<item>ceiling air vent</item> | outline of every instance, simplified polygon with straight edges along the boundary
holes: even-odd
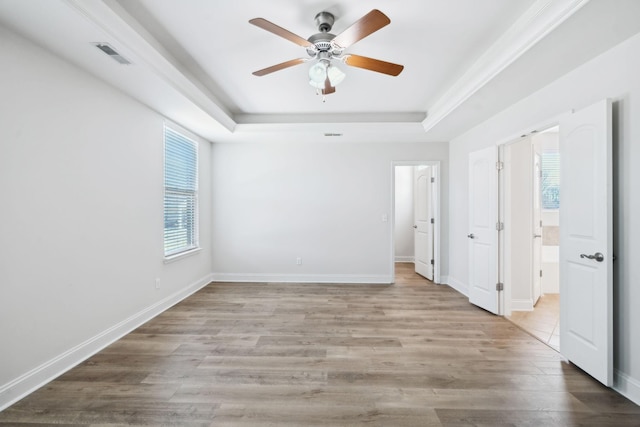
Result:
[[[324,133],[324,136],[327,137],[340,137],[344,134],[340,133]]]
[[[130,65],[131,62],[119,54],[112,46],[107,43],[93,43],[96,47],[113,59],[119,63],[123,65]]]

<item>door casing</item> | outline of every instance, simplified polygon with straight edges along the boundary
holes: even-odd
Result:
[[[433,276],[433,282],[438,284],[441,283],[441,216],[441,162],[436,160],[427,160],[421,161],[418,160],[414,161],[392,161],[390,167],[391,186],[390,205],[389,209],[391,221],[389,222],[390,230],[390,242],[389,269],[392,283],[395,283],[395,233],[394,229],[395,221],[395,166],[417,166],[424,165],[432,167],[435,181],[433,188],[433,209],[434,225],[433,236],[434,244],[433,253],[434,257]]]

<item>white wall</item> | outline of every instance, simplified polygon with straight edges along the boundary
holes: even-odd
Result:
[[[414,197],[414,172],[415,166],[395,166],[395,226],[394,230],[395,250],[395,257],[396,261],[413,262],[414,258]]]
[[[0,69],[0,192],[2,196],[0,216],[0,408],[63,371],[207,282],[211,271],[211,211],[210,142],[200,142],[200,183],[201,197],[200,224],[202,252],[167,265],[163,264],[163,118],[87,74],[0,27],[0,57],[5,58]],[[161,278],[160,289],[155,289],[155,278]]]
[[[542,292],[546,294],[552,293],[556,294],[560,292],[559,287],[560,283],[559,276],[560,262],[559,264],[559,210],[552,211],[548,210],[542,212],[543,230],[543,237],[542,256],[541,256],[543,275],[541,280]],[[552,239],[547,235],[554,233]],[[555,231],[553,227],[558,227]]]
[[[392,275],[391,217],[392,211],[392,161],[437,160],[442,161],[442,206],[447,207],[447,144],[376,143],[344,144],[338,142],[316,143],[253,144],[213,144],[213,189],[215,210],[213,232],[214,277],[218,280],[353,282],[390,282]],[[442,228],[446,230],[447,211],[444,207]],[[447,243],[443,238],[442,252],[448,254]],[[442,268],[445,275],[448,261],[443,257]],[[302,265],[296,265],[296,257],[302,257]],[[386,222],[382,221],[383,214],[390,219]]]
[[[614,332],[616,388],[640,404],[640,309],[640,265],[637,261],[640,257],[640,193],[636,190],[640,178],[640,107],[640,35],[636,35],[595,59],[581,66],[450,142],[450,177],[449,280],[466,287],[468,274],[467,267],[467,172],[468,152],[509,140],[525,132],[557,121],[559,115],[573,109],[579,109],[606,97],[614,99],[614,248],[617,260],[614,264]]]

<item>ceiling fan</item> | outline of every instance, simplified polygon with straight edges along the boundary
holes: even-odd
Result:
[[[305,48],[309,57],[294,59],[253,72],[257,76],[263,76],[280,70],[311,61],[316,62],[309,68],[309,83],[320,93],[326,95],[336,92],[335,86],[344,80],[346,74],[331,61],[339,61],[351,66],[369,70],[393,76],[398,76],[405,66],[367,57],[351,54],[345,54],[344,50],[360,40],[379,30],[390,23],[390,19],[383,13],[375,8],[353,24],[341,33],[336,35],[330,33],[335,20],[334,15],[325,11],[318,13],[314,19],[319,32],[305,39],[273,23],[262,18],[256,18],[249,20],[251,24],[284,38]]]

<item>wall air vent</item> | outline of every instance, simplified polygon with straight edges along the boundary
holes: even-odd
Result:
[[[341,133],[324,133],[324,136],[327,137],[340,137],[344,135]]]
[[[123,65],[130,65],[131,62],[118,53],[112,46],[107,43],[91,43],[95,46],[110,57],[119,63]]]

